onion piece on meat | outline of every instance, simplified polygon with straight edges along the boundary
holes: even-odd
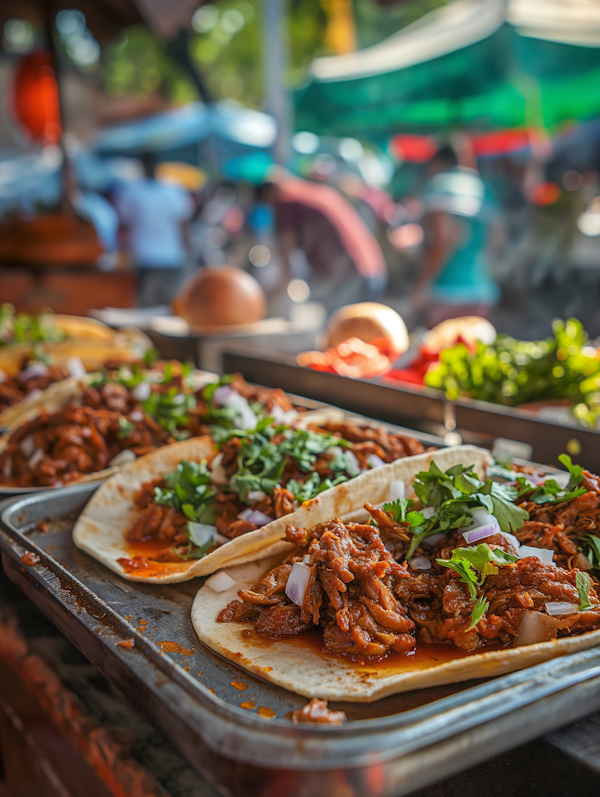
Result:
[[[236,410],[240,420],[238,428],[246,430],[255,429],[257,424],[257,416],[251,408],[247,400],[240,395],[228,385],[223,385],[216,389],[213,395],[213,400],[216,404],[227,407],[232,407]]]
[[[427,570],[431,569],[431,564],[430,560],[425,557],[421,556],[417,556],[408,560],[408,564],[411,569],[416,570]]]
[[[258,510],[247,508],[237,515],[239,519],[252,523],[258,527],[261,527],[273,521],[273,518]]]
[[[253,502],[257,501],[261,501],[266,498],[266,494],[261,490],[253,490],[248,492],[247,496],[249,501]]]
[[[528,557],[537,557],[542,563],[550,565],[555,563],[553,561],[554,551],[550,549],[539,548],[525,545],[521,545],[519,552],[519,558],[522,559]]]
[[[406,493],[406,488],[404,480],[391,480],[389,487],[389,501],[392,502],[396,500],[404,500]]]
[[[44,450],[40,448],[36,448],[27,463],[29,468],[35,468],[40,461],[44,458],[45,454]]]
[[[85,377],[87,372],[80,358],[76,356],[68,358],[66,365],[69,372],[72,377],[81,378]]]
[[[32,377],[39,376],[43,376],[47,375],[48,371],[48,367],[45,363],[39,362],[34,362],[21,372],[20,376],[24,379],[28,379]]]
[[[222,570],[214,574],[207,579],[205,583],[210,589],[217,593],[221,593],[233,587],[236,583],[226,571]]]
[[[526,611],[523,615],[518,630],[518,634],[515,641],[515,646],[522,646],[534,644],[555,639],[560,622],[540,612],[534,611]]]
[[[473,530],[464,532],[462,536],[469,545],[479,541],[499,532],[500,529],[498,524],[487,524],[489,525],[480,526]]]
[[[370,468],[374,468],[379,467],[386,464],[384,460],[376,454],[372,453],[367,456],[367,462]]]
[[[426,520],[430,518],[435,514],[435,510],[434,507],[425,507],[423,508],[418,510],[423,516]]]
[[[133,397],[138,401],[142,402],[147,400],[151,393],[151,384],[147,381],[143,381],[134,387],[131,392]]]
[[[144,420],[144,413],[140,411],[132,411],[129,416],[129,420],[133,422],[140,422]]]
[[[126,464],[133,461],[137,458],[136,454],[132,451],[128,449],[124,449],[109,461],[108,466],[117,466]]]
[[[29,458],[33,453],[35,449],[35,440],[31,434],[23,438],[23,439],[20,443],[20,448],[26,458]]]
[[[210,464],[211,480],[215,485],[223,485],[228,483],[228,478],[222,464],[223,453],[218,453],[214,458]]]
[[[567,602],[560,602],[549,602],[544,605],[548,614],[552,616],[573,614],[577,613],[579,608],[578,604],[575,604]]]
[[[187,524],[188,536],[192,543],[201,548],[214,541],[217,534],[217,526],[190,521]]]
[[[301,562],[296,562],[293,566],[287,581],[285,592],[292,602],[299,606],[303,605],[304,599],[308,584],[312,568]]]
[[[274,420],[276,424],[291,425],[296,419],[298,415],[297,411],[293,409],[286,411],[279,405],[275,403],[269,413]]]
[[[353,477],[359,475],[361,472],[360,464],[355,454],[352,451],[348,450],[344,452],[344,455],[347,467],[346,468],[348,473]]]

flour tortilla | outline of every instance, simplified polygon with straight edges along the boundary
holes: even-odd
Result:
[[[242,632],[252,626],[241,623],[219,623],[215,620],[220,610],[237,597],[238,589],[251,587],[260,577],[281,560],[280,555],[225,570],[236,583],[228,590],[218,594],[205,585],[198,591],[192,607],[192,622],[199,639],[215,652],[244,669],[274,684],[309,698],[315,697],[337,701],[368,703],[396,693],[476,679],[494,677],[541,663],[553,658],[593,647],[600,642],[600,629],[576,637],[566,638],[515,648],[479,653],[442,663],[430,662],[428,668],[418,669],[411,665],[411,657],[393,669],[380,669],[368,664],[358,666],[341,658],[321,653],[302,643],[302,634],[291,641],[284,638],[272,641],[242,636]]]

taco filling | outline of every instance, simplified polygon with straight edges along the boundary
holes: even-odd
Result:
[[[208,433],[212,426],[227,430],[251,414],[254,426],[268,411],[299,414],[283,391],[250,387],[239,377],[225,377],[219,382],[196,389],[192,366],[174,361],[155,365],[150,370],[135,364],[105,371],[92,376],[60,411],[49,412],[42,409],[38,416],[20,425],[8,434],[6,445],[0,452],[0,481],[1,485],[21,488],[54,486],[70,482],[112,466],[123,464],[166,444]]]
[[[263,418],[253,431],[231,430],[212,428],[213,439],[220,443],[220,451],[210,463],[182,461],[175,470],[143,484],[134,501],[141,511],[127,533],[127,540],[132,550],[158,561],[177,561],[199,558],[225,542],[255,530],[298,509],[300,505],[324,491],[369,469],[414,453],[423,453],[423,447],[416,439],[349,422],[325,424],[325,428],[300,429],[282,425],[274,426],[271,418]]]
[[[600,511],[600,486],[598,479],[562,457],[570,472],[568,482],[563,488],[554,481],[506,471],[508,482],[481,481],[470,466],[457,465],[444,472],[433,462],[429,470],[418,473],[413,484],[417,500],[398,499],[377,508],[366,502],[369,523],[344,523],[338,518],[309,530],[288,525],[285,538],[296,546],[294,552],[249,588],[238,590],[239,600],[230,602],[218,615],[218,623],[251,623],[257,635],[272,639],[291,637],[318,629],[323,653],[358,659],[384,657],[392,651],[406,655],[427,645],[450,646],[459,651],[477,652],[530,644],[576,635],[600,628],[599,580],[591,568],[600,564],[600,539],[593,534]]]

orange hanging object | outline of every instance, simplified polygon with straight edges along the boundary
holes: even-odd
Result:
[[[13,107],[16,118],[33,139],[47,145],[57,144],[61,136],[60,110],[58,88],[51,55],[43,50],[27,54],[21,61],[15,73],[13,85]]]

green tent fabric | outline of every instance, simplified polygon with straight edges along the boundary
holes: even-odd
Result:
[[[540,15],[550,0],[515,0],[512,6],[503,0],[455,0],[377,45],[349,56],[316,60],[312,65],[310,82],[295,94],[296,128],[324,135],[384,136],[402,130],[422,132],[467,125],[481,130],[520,126],[539,126],[549,129],[566,121],[588,119],[600,113],[600,15],[590,23],[582,14],[570,28],[567,16],[552,18],[546,13],[542,20],[546,27],[539,27]],[[570,11],[580,3],[589,8],[585,0],[575,0],[564,8]]]

